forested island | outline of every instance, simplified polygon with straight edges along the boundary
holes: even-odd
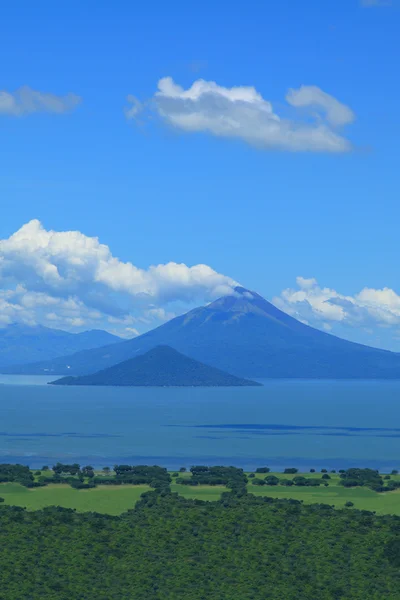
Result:
[[[174,387],[186,387],[190,386],[201,387],[259,386],[263,384],[236,376],[188,357],[168,346],[158,346],[144,354],[120,363],[116,365],[89,375],[74,377],[64,377],[50,383],[54,385],[119,386]]]

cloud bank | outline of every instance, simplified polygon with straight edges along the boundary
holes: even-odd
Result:
[[[284,290],[279,297],[273,298],[273,303],[281,309],[302,321],[312,325],[321,326],[329,331],[335,323],[358,327],[396,327],[400,325],[400,296],[391,288],[375,289],[365,287],[358,293],[352,296],[342,294],[333,289],[319,286],[315,278],[307,279],[298,276],[296,280],[297,285],[296,289],[289,288]]]
[[[122,336],[131,337],[154,327],[195,306],[207,303],[223,295],[232,293],[237,282],[230,277],[217,272],[207,265],[189,265],[173,262],[141,268],[130,262],[123,262],[113,255],[110,248],[95,237],[89,237],[78,231],[49,231],[37,220],[32,220],[6,239],[0,240],[0,328],[16,322],[32,325],[38,324],[75,331],[92,328],[103,328]],[[305,323],[353,340],[389,348],[396,349],[400,341],[400,296],[388,287],[377,289],[366,287],[354,295],[347,295],[328,287],[322,287],[315,278],[297,277],[295,288],[288,288],[271,300],[277,307]]]
[[[161,121],[175,129],[188,133],[203,132],[219,137],[237,139],[264,150],[276,150],[298,152],[316,152],[339,153],[349,152],[352,148],[352,144],[341,132],[342,128],[354,122],[355,116],[350,108],[316,86],[302,86],[298,89],[290,89],[286,95],[287,109],[294,113],[293,117],[285,118],[277,114],[271,102],[265,99],[254,87],[240,86],[230,88],[221,86],[212,81],[197,80],[186,90],[175,82],[170,76],[159,80],[158,89],[150,102],[143,104],[134,96],[128,96],[129,105],[124,112],[128,120],[135,120],[145,110],[155,112]]]
[[[37,322],[60,327],[84,327],[104,319],[114,327],[123,330],[138,322],[164,321],[174,316],[174,312],[165,308],[178,302],[188,305],[211,300],[221,295],[231,292],[235,282],[204,264],[190,266],[173,262],[151,266],[146,269],[140,268],[129,262],[123,262],[113,256],[109,247],[100,243],[97,238],[89,237],[78,231],[59,232],[45,229],[38,220],[32,220],[7,239],[0,239],[0,323],[6,324],[15,321],[33,324]]]
[[[32,89],[28,86],[23,86],[14,92],[0,91],[0,116],[5,115],[18,117],[35,113],[49,113],[60,114],[71,111],[79,105],[81,101],[80,97],[72,93],[62,96],[52,94],[38,91]]]

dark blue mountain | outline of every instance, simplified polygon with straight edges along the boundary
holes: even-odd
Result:
[[[94,348],[121,341],[121,339],[107,332],[99,330],[93,330],[75,334],[60,330],[48,328],[41,326],[30,326],[19,324],[13,324],[0,330],[0,367],[4,367],[36,361],[49,360],[64,355]]]
[[[173,349],[168,346],[157,346],[146,353],[90,375],[74,377],[68,376],[52,382],[52,385],[79,385],[102,386],[139,386],[164,387],[171,386],[178,387],[198,386],[205,387],[228,386],[255,386],[262,385],[253,381],[237,377],[188,357]]]
[[[303,324],[275,307],[257,294],[238,287],[234,294],[223,297],[206,306],[195,309],[166,323],[155,329],[131,340],[20,368],[17,372],[29,374],[51,373],[63,375],[83,375],[93,373],[144,353],[158,345],[167,345],[201,362],[238,376],[252,378],[342,378],[389,379],[400,378],[400,354],[385,351],[346,341]]]

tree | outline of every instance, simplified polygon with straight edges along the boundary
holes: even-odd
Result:
[[[307,484],[307,479],[303,476],[297,476],[293,478],[293,484],[296,486],[306,486]]]
[[[105,474],[109,474],[111,470],[110,467],[106,466],[107,467],[103,467],[103,471]]]
[[[270,468],[268,467],[258,467],[255,472],[258,473],[268,473],[270,472]]]
[[[293,486],[293,480],[284,478],[286,479],[281,479],[279,482],[280,485],[285,486]]]
[[[187,471],[186,467],[181,467],[179,470],[180,473],[183,473]]]
[[[266,477],[265,478],[266,485],[272,485],[272,486],[280,484],[279,483],[279,478],[273,475],[270,475]]]
[[[87,477],[92,478],[94,477],[94,470],[92,466],[88,465],[89,466],[82,467],[81,471],[83,475]]]
[[[298,473],[298,469],[296,468],[285,468],[284,470],[284,474],[294,474]]]
[[[266,485],[266,481],[262,479],[258,478],[255,477],[252,481],[252,485],[259,486],[261,486]]]
[[[313,468],[311,468],[310,471],[310,473],[315,473],[315,469]]]
[[[322,479],[327,480],[331,479],[330,475],[326,473],[324,473],[321,478]]]

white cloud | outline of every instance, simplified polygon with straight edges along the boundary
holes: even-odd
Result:
[[[8,238],[0,241],[0,319],[8,324],[14,320],[32,323],[39,322],[45,324],[58,322],[58,326],[81,328],[102,320],[119,327],[120,331],[133,334],[132,323],[136,322],[157,324],[175,316],[174,311],[165,308],[172,303],[200,303],[231,292],[235,282],[230,278],[218,273],[206,265],[189,266],[172,262],[142,269],[129,262],[123,262],[113,256],[109,247],[100,243],[97,238],[89,237],[78,231],[57,232],[45,229],[39,221],[32,220]]]
[[[164,308],[160,307],[158,308],[151,308],[147,311],[146,312],[146,316],[147,316],[151,319],[155,319],[164,322],[168,321],[172,319],[177,316],[174,312],[170,311],[166,311]]]
[[[284,311],[301,320],[329,329],[336,323],[358,327],[375,326],[388,327],[400,325],[400,296],[393,290],[388,288],[378,289],[365,288],[353,296],[342,294],[333,289],[325,287],[321,288],[315,279],[305,279],[299,276],[296,281],[298,289],[285,289],[280,296],[273,299],[273,303]]]
[[[80,97],[72,93],[62,96],[47,93],[34,90],[27,86],[23,86],[14,92],[0,91],[0,115],[21,116],[41,112],[60,114],[73,110],[81,101]]]
[[[338,127],[350,124],[355,118],[353,111],[348,107],[316,86],[301,86],[298,90],[290,89],[285,99],[295,112],[295,118],[291,119],[283,118],[275,112],[271,103],[263,97],[254,87],[242,86],[228,88],[219,85],[213,81],[197,80],[186,90],[175,83],[171,77],[166,77],[159,80],[158,87],[150,105],[165,123],[184,132],[206,132],[218,137],[236,138],[263,149],[275,149],[289,151],[331,152],[336,153],[349,152],[352,147],[351,143],[339,133]],[[135,119],[145,106],[133,96],[128,96],[128,102],[132,105],[124,111],[128,119]],[[303,116],[303,111],[312,109],[313,122]]]
[[[302,85],[298,90],[290,89],[285,99],[294,107],[312,107],[319,108],[325,111],[327,121],[336,126],[345,125],[354,121],[355,116],[352,110],[348,107],[340,102],[332,96],[323,91],[319,88],[315,86],[306,86]]]

